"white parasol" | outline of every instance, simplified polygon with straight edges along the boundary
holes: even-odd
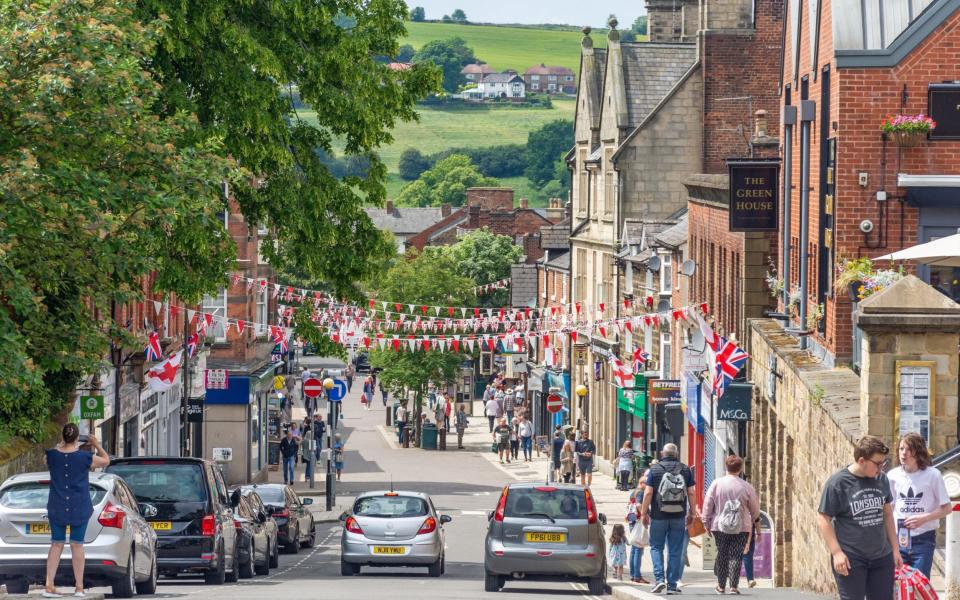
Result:
[[[952,267],[960,267],[960,233],[946,237],[940,238],[930,242],[918,245],[872,259],[874,261],[885,260],[900,261],[913,260],[922,264]]]

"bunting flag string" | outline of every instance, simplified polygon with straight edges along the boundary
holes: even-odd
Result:
[[[507,278],[484,285],[477,286],[472,289],[473,294],[477,296],[492,292],[501,289],[509,288],[511,282],[511,278]]]

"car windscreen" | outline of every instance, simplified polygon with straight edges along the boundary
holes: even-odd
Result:
[[[243,488],[246,489],[251,489],[256,492],[264,503],[275,505],[285,505],[284,494],[282,487],[258,487],[254,488]]]
[[[0,492],[0,505],[8,508],[19,509],[46,509],[49,493],[49,483],[37,481],[38,482],[27,482],[11,485]],[[90,484],[89,489],[92,504],[97,506],[107,493],[106,489]]]
[[[109,472],[122,477],[137,497],[138,501],[144,503],[191,502],[207,502],[207,496],[202,467],[196,464],[177,463],[144,464],[136,463],[121,463],[108,467]]]
[[[427,504],[422,498],[408,496],[376,496],[359,498],[355,503],[353,510],[354,515],[359,516],[387,518],[399,518],[425,516],[429,511]]]
[[[547,486],[532,488],[510,488],[508,495],[504,513],[505,517],[523,518],[582,519],[587,519],[586,498],[584,491],[579,489],[566,489]]]

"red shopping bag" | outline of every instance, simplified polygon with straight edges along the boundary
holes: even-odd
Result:
[[[898,600],[938,600],[938,596],[936,592],[925,575],[919,571],[908,566],[904,566],[896,572],[896,588]]]

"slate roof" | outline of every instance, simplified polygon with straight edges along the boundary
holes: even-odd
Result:
[[[570,271],[570,252],[568,251],[560,253],[554,257],[554,251],[551,251],[551,256],[550,260],[545,262],[545,265],[550,268]]]
[[[662,231],[660,234],[656,235],[654,244],[658,246],[664,246],[672,249],[676,249],[687,243],[688,227],[688,218],[685,214],[678,223]]]
[[[442,208],[395,207],[389,211],[384,208],[366,208],[365,211],[377,228],[396,234],[414,234],[419,233],[443,219]]]
[[[566,67],[560,66],[547,66],[542,63],[540,65],[534,66],[525,70],[524,75],[572,75],[574,74],[572,70]]]
[[[655,238],[678,223],[681,215],[674,214],[663,220],[657,221],[626,220],[624,224],[623,237],[623,244],[627,246],[640,245],[642,242],[646,248],[653,245]],[[630,252],[628,247],[625,252]]]
[[[473,63],[474,64],[469,64],[463,67],[460,74],[478,74],[483,73],[483,74],[496,72],[496,70],[492,67],[487,64],[483,64]]]
[[[516,79],[523,83],[523,79],[515,73],[493,73],[484,75],[481,81],[483,83],[509,83]]]
[[[628,127],[638,127],[644,119],[670,92],[683,76],[697,60],[696,46],[692,44],[642,42],[644,43],[622,43],[621,48],[623,59],[623,71],[628,113]]]

